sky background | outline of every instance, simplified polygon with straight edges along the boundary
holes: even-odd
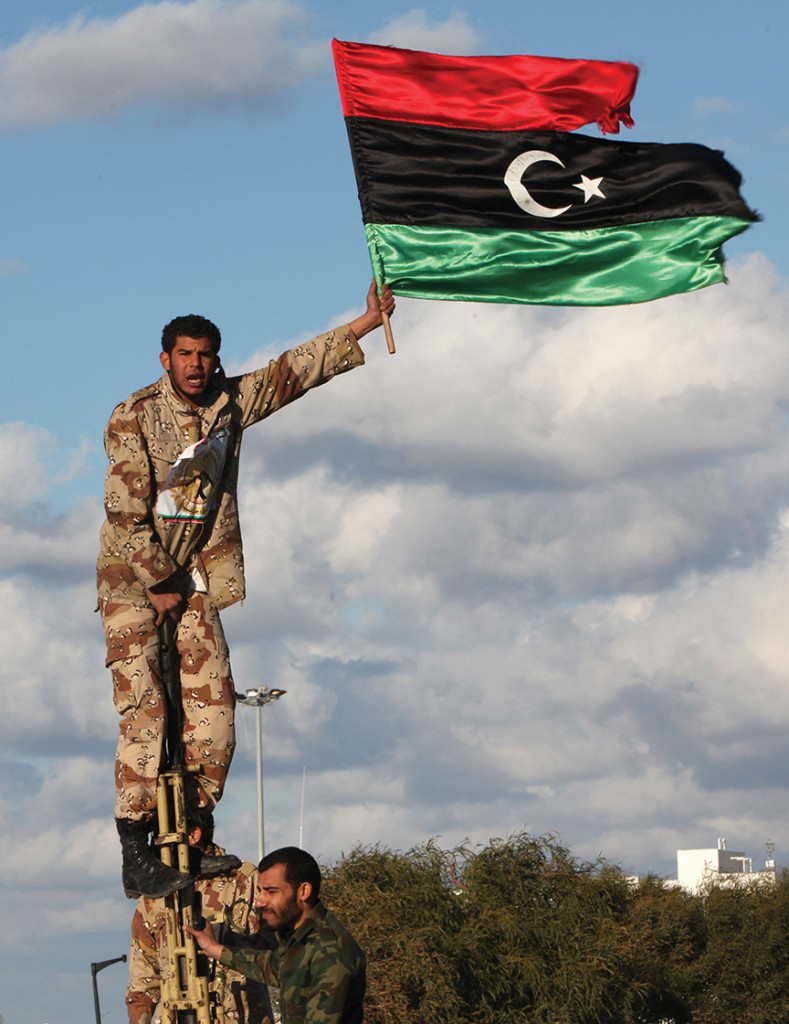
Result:
[[[126,953],[133,904],[123,898],[112,810],[116,720],[95,602],[94,573],[104,468],[101,431],[114,404],[158,376],[161,326],[179,313],[200,312],[221,325],[225,367],[243,371],[360,312],[371,273],[330,54],[331,37],[454,53],[520,53],[633,61],[641,67],[630,141],[691,141],[722,149],[744,176],[743,195],[764,219],[727,245],[729,285],[626,309],[572,309],[399,301],[393,324],[398,353],[388,356],[382,331],[365,339],[367,363],[247,434],[240,488],[250,597],[224,615],[238,690],[270,684],[288,693],[264,712],[267,847],[298,842],[301,777],[306,767],[304,845],[326,862],[359,843],[405,849],[436,836],[444,847],[518,832],[557,833],[579,858],[605,857],[630,872],[673,874],[677,848],[714,847],[720,835],[761,865],[771,839],[779,865],[789,863],[786,736],[789,719],[789,480],[787,476],[789,111],[785,69],[789,9],[784,0],[519,4],[489,0],[485,5],[204,0],[144,4],[30,0],[0,13],[0,308],[3,361],[0,436],[0,688],[0,1013],[5,1024],[82,1024],[93,1015],[90,964]],[[218,839],[246,859],[256,859],[255,712],[241,707],[236,758],[218,815]],[[124,1022],[124,965],[99,974],[103,1021]]]

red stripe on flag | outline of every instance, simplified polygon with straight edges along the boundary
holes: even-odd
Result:
[[[602,131],[618,133],[620,122],[629,127],[633,124],[629,111],[639,69],[631,63],[515,55],[507,56],[453,56],[334,40],[332,44],[344,115],[465,128],[497,130],[548,130],[571,131],[589,123],[597,123]]]

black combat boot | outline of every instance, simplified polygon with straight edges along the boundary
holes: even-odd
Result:
[[[155,855],[148,841],[152,826],[149,822],[124,819],[116,819],[116,824],[121,843],[123,857],[122,870],[122,879],[126,897],[137,898],[142,895],[154,898],[160,898],[183,888],[194,880],[191,876],[165,864]]]
[[[195,847],[191,847],[189,852],[190,868],[194,875],[206,878],[210,878],[220,874],[236,871],[241,865],[241,861],[236,855],[215,855],[206,853]]]

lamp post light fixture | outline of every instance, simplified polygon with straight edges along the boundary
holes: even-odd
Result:
[[[120,962],[126,962],[127,957],[125,954],[120,957],[98,962],[91,962],[91,970],[95,1010],[96,1024],[101,1024],[99,997],[96,975],[103,969],[113,964]]]
[[[258,806],[258,861],[264,857],[264,812],[262,752],[262,708],[283,696],[288,691],[265,687],[254,689],[247,689],[245,694],[236,694],[237,701],[246,705],[257,708],[257,784]]]

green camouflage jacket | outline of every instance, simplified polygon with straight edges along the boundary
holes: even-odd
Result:
[[[229,379],[219,370],[202,406],[194,407],[177,396],[166,373],[154,384],[136,392],[115,408],[105,430],[105,447],[109,461],[105,485],[106,520],[101,531],[97,581],[100,601],[123,604],[146,603],[145,590],[177,574],[197,576],[219,609],[244,598],[245,590],[242,549],[236,496],[239,452],[243,431],[316,386],[365,362],[353,332],[346,324],[289,351],[259,370]],[[113,657],[127,656],[120,650]]]
[[[165,900],[142,897],[138,902],[132,922],[132,937],[129,960],[129,979],[126,1002],[130,1024],[157,1024],[159,1017],[153,1014],[159,1000],[161,983],[169,976]],[[245,862],[237,871],[207,879],[197,879],[195,888],[202,896],[202,913],[225,943],[235,942],[233,935],[252,936],[258,932],[258,919],[253,907],[256,894],[257,872],[253,865]],[[245,979],[242,975],[215,964],[208,987],[223,1004],[227,1024],[270,1024],[268,992],[264,985]],[[225,851],[214,845],[208,847],[208,852],[219,855]]]
[[[365,956],[351,935],[319,901],[300,927],[286,936],[278,935],[279,945],[277,949],[262,951],[224,947],[220,963],[253,979],[280,988],[281,1024],[360,1024],[363,1020],[363,1001],[365,989]]]

